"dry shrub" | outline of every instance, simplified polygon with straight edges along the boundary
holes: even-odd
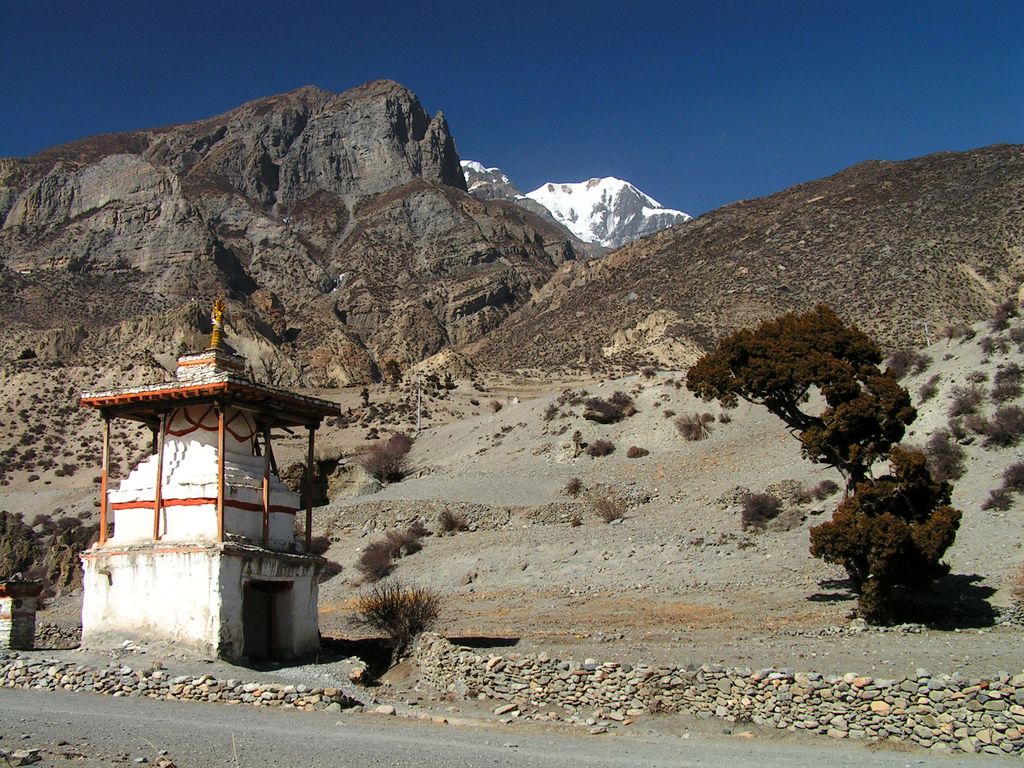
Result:
[[[610,523],[616,520],[624,518],[626,507],[625,501],[613,494],[610,494],[593,499],[593,505],[596,515],[606,523]]]
[[[813,490],[814,498],[819,501],[823,501],[824,500],[838,491],[840,487],[836,482],[830,479],[824,479],[817,484]]]
[[[765,493],[748,494],[742,501],[741,522],[743,530],[763,530],[771,520],[778,516],[782,509],[781,500],[775,496]]]
[[[962,477],[965,471],[963,448],[955,441],[949,430],[941,429],[935,432],[927,443],[925,448],[928,459],[928,465],[934,479],[938,482],[952,482]]]
[[[643,457],[649,455],[650,451],[644,448],[636,446],[631,446],[627,451],[626,456],[629,458],[638,458]]]
[[[311,536],[309,554],[322,555],[326,553],[331,546],[331,542],[329,538],[325,536]]]
[[[441,513],[439,517],[439,527],[442,533],[447,534],[469,530],[469,525],[465,516],[461,514],[445,508]]]
[[[490,402],[490,407],[492,412],[496,413],[502,410],[503,405],[500,401],[495,399]]]
[[[582,524],[582,519],[578,514],[572,516],[569,521],[571,527],[580,527]]]
[[[1011,491],[1019,493],[1024,492],[1024,462],[1016,462],[1007,467],[1003,474],[1003,487]]]
[[[656,373],[656,369],[652,366],[645,366],[640,369],[640,373],[643,378],[648,379],[653,378]]]
[[[981,505],[983,510],[993,509],[1006,512],[1011,506],[1013,493],[1024,493],[1024,462],[1015,462],[1007,467],[1003,474],[1003,482],[1002,487],[990,491],[989,498]]]
[[[1018,398],[1024,391],[1024,369],[1014,363],[1009,363],[996,371],[993,381],[993,387],[991,391],[991,397],[994,402],[1001,403]]]
[[[965,427],[963,419],[957,418],[953,418],[948,421],[947,426],[952,436],[958,441],[963,441],[967,436],[967,431]]]
[[[1009,325],[1010,318],[1017,316],[1017,306],[1015,301],[1011,300],[1006,300],[996,307],[992,317],[989,322],[989,326],[993,331],[998,332],[1006,329]]]
[[[323,565],[320,571],[317,581],[322,584],[328,581],[343,572],[343,566],[335,561],[328,560]]]
[[[1013,604],[1018,607],[1024,607],[1024,565],[1019,565],[1012,572],[1008,580],[1008,590]]]
[[[839,488],[838,484],[834,481],[830,479],[824,479],[814,486],[810,488],[803,488],[796,494],[795,498],[798,504],[807,504],[813,501],[823,501],[836,492]]]
[[[986,436],[983,447],[1009,447],[1017,445],[1024,436],[1024,409],[1015,405],[999,407],[989,420],[984,421],[977,430]]]
[[[626,393],[622,391],[617,391],[607,400],[595,397],[587,399],[584,404],[583,418],[603,424],[614,423],[633,415],[637,412],[632,398]]]
[[[577,477],[573,477],[566,483],[565,492],[569,495],[575,497],[582,491],[583,485],[581,479]]]
[[[935,374],[928,379],[918,390],[918,399],[920,403],[926,402],[935,397],[938,392],[938,384],[941,378],[940,374]]]
[[[1012,328],[1011,328],[1008,335],[1011,341],[1015,343],[1018,347],[1018,351],[1024,351],[1024,326],[1018,325]]]
[[[392,544],[386,540],[380,540],[369,543],[364,549],[357,563],[357,568],[367,581],[377,581],[389,575],[393,571]]]
[[[390,547],[390,556],[395,559],[413,554],[421,550],[423,546],[421,539],[426,529],[420,526],[411,526],[405,530],[388,531],[385,535],[385,540]]]
[[[600,457],[609,455],[614,452],[615,448],[613,441],[605,439],[597,439],[588,445],[585,452],[592,457]]]
[[[984,392],[976,386],[969,387],[955,386],[951,391],[951,400],[949,408],[949,415],[954,418],[977,412],[976,411],[984,398]]]
[[[544,421],[551,421],[558,414],[559,410],[559,405],[554,402],[548,404],[543,413],[542,417]]]
[[[714,421],[714,416],[710,413],[695,413],[685,414],[678,417],[674,422],[677,429],[684,438],[689,441],[698,441],[710,438],[711,430],[710,424]]]
[[[412,438],[402,433],[393,434],[387,441],[379,441],[365,450],[359,458],[358,462],[366,472],[382,483],[391,483],[400,481],[407,472],[407,455],[412,445]]]
[[[1012,494],[1004,488],[1001,488],[990,491],[989,497],[981,504],[981,508],[985,510],[992,510],[1005,511],[1009,510],[1012,505]]]
[[[430,589],[416,586],[407,586],[396,580],[389,579],[373,586],[370,590],[359,597],[356,606],[356,620],[358,624],[369,627],[386,635],[392,647],[392,661],[397,661],[406,651],[414,638],[434,625],[440,615],[441,603],[439,595]]]
[[[919,374],[924,372],[932,363],[930,356],[917,350],[904,350],[895,351],[888,361],[887,370],[895,376],[897,380],[904,378],[908,373]]]
[[[724,411],[718,414],[718,422],[723,424],[727,424],[731,423],[732,419],[731,415],[727,412]]]
[[[407,527],[407,532],[420,538],[431,535],[430,531],[421,520],[416,520]]]

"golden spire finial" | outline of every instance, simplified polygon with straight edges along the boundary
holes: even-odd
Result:
[[[222,298],[218,297],[214,302],[211,313],[212,327],[212,331],[210,341],[210,349],[217,350],[221,350],[222,325],[225,306]]]

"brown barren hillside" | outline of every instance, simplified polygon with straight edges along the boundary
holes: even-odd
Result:
[[[604,260],[564,266],[550,285],[482,344],[476,355],[481,362],[503,369],[627,365],[648,359],[675,366],[686,365],[720,335],[791,309],[803,309],[824,301],[890,348],[921,344],[948,325],[986,317],[994,303],[1016,294],[1024,276],[1024,146],[999,145],[961,153],[943,153],[901,162],[865,162],[827,178],[796,186],[766,198],[735,203],[620,249]]]

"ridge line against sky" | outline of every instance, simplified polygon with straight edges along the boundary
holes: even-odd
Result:
[[[464,1],[430,4],[381,0],[375,3],[271,2],[82,3],[58,0],[10,7],[0,28],[0,60],[5,76],[0,123],[0,156],[22,156],[96,133],[149,128],[210,117],[248,101],[310,84],[338,92],[377,78],[391,78],[415,91],[430,112],[445,111],[462,157],[500,168],[522,189],[607,175],[625,179],[670,208],[698,214],[738,199],[765,195],[869,159],[899,159],[1002,142],[1024,143],[1024,4],[1007,2],[728,2],[636,3],[525,1],[506,5]]]

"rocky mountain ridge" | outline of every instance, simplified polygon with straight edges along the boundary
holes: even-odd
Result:
[[[890,348],[917,344],[946,324],[977,320],[1024,282],[1022,147],[1004,145],[896,162],[872,162],[756,200],[742,201],[642,239],[599,259],[560,225],[517,204],[467,195],[465,172],[443,114],[429,115],[411,92],[391,81],[376,81],[337,95],[311,87],[252,102],[219,116],[184,125],[92,137],[26,158],[0,159],[0,287],[8,299],[0,308],[7,332],[0,341],[2,365],[143,366],[166,369],[207,330],[206,308],[217,293],[228,297],[231,336],[262,379],[279,384],[330,387],[375,380],[386,363],[407,367],[440,353],[476,367],[555,373],[642,365],[685,366],[722,333],[785,311],[827,301]]]
[[[207,332],[204,315],[188,308],[224,292],[236,330],[260,375],[274,381],[329,386],[374,379],[385,358],[408,364],[488,332],[543,284],[559,264],[576,256],[571,243],[557,228],[519,208],[500,201],[482,202],[467,196],[453,137],[442,113],[430,117],[410,90],[390,81],[377,81],[337,94],[310,87],[252,102],[213,118],[165,128],[99,136],[47,150],[31,158],[0,160],[0,276],[10,298],[1,313],[11,331],[4,343],[4,358],[52,350],[45,337],[63,335],[59,359],[89,363],[101,353],[121,358],[173,352],[188,340],[177,336],[176,324],[185,321],[184,336]],[[109,329],[124,322],[136,328],[111,345]]]

